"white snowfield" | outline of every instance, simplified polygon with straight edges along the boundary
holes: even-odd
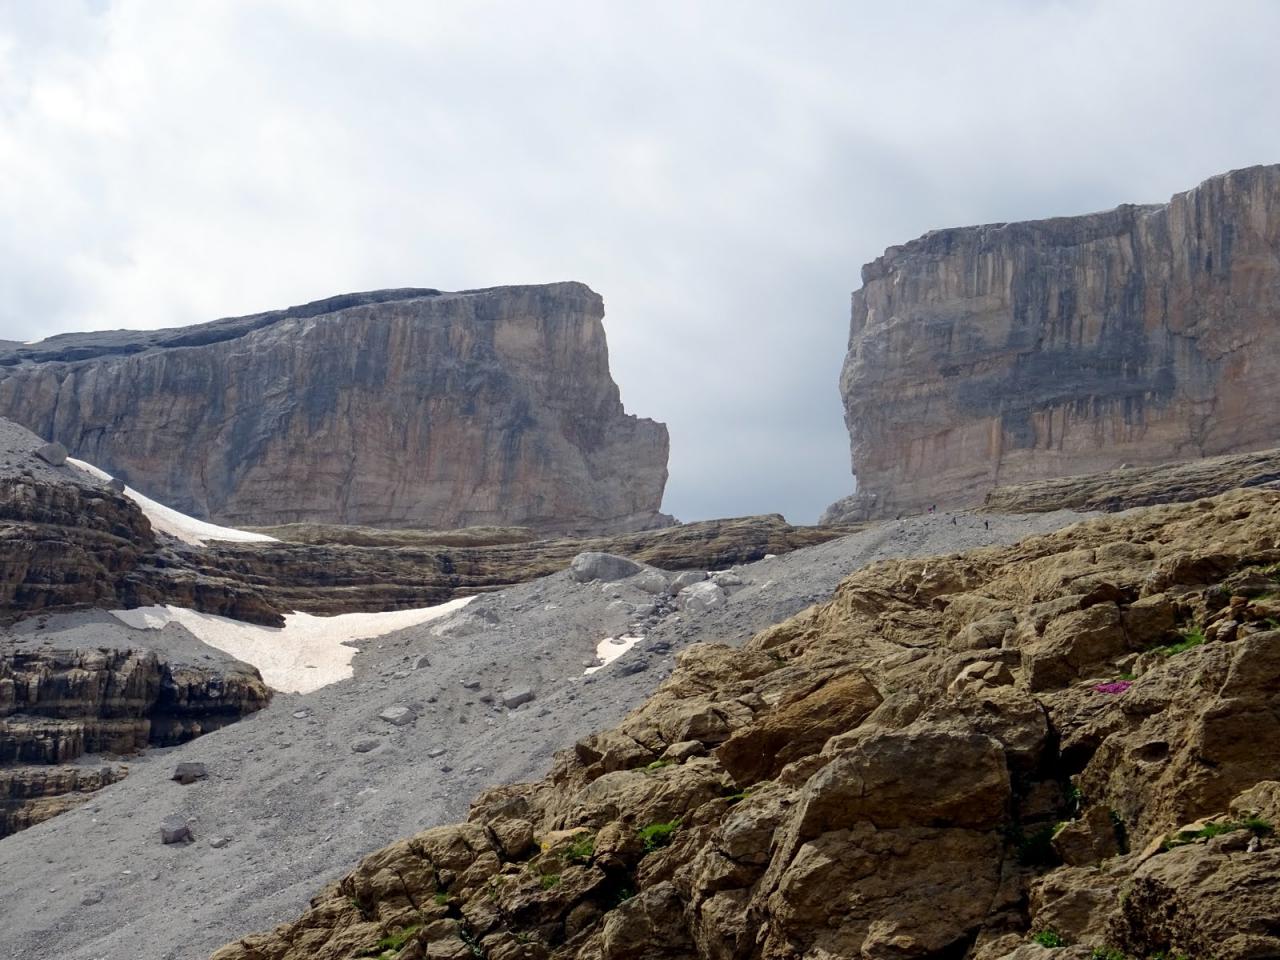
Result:
[[[179,623],[201,641],[258,668],[265,682],[274,689],[286,692],[307,693],[353,676],[352,660],[358,649],[348,643],[377,637],[442,617],[464,607],[473,597],[460,597],[432,607],[374,613],[354,613],[323,617],[302,613],[286,615],[284,628],[251,624],[175,606],[152,606],[111,612],[125,624],[136,629],[159,629],[169,623]]]
[[[275,542],[275,538],[262,534],[224,527],[198,520],[148,498],[127,485],[124,494],[135,502],[147,517],[154,529],[191,545],[203,545],[210,541],[263,542]],[[66,462],[95,478],[105,482],[111,479],[110,475],[92,464],[69,457]]]
[[[628,651],[644,638],[643,636],[629,635],[623,635],[618,637],[608,637],[598,643],[596,651],[600,664],[584,670],[584,675],[590,675],[608,665]]]

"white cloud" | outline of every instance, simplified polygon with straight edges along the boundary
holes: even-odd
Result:
[[[1280,6],[1271,3],[1113,2],[847,4],[550,2],[544,3],[145,0],[51,2],[0,7],[0,338],[29,340],[72,328],[173,325],[283,306],[349,290],[408,285],[454,288],[577,278],[604,294],[614,370],[630,410],[668,421],[674,440],[667,508],[685,518],[778,510],[805,521],[851,485],[835,380],[846,338],[848,296],[863,261],[934,226],[1090,211],[1125,201],[1157,201],[1227,168],[1280,159],[1272,39],[1280,33]]]

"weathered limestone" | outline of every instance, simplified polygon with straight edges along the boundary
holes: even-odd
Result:
[[[609,370],[601,297],[579,282],[447,293],[419,288],[349,295],[285,310],[173,330],[70,334],[0,351],[0,412],[176,509],[231,526],[302,521],[439,528],[518,523],[545,532],[580,534],[645,529],[671,522],[658,512],[667,475],[668,436],[664,425],[625,414]]]
[[[1242,491],[1207,500],[1101,518],[1011,546],[954,556],[883,561],[851,574],[831,599],[757,635],[742,650],[710,644],[685,649],[670,679],[614,729],[590,735],[559,755],[543,781],[491,788],[474,799],[468,823],[436,827],[375,852],[317,895],[300,918],[219,949],[214,960],[350,960],[384,951],[404,959],[483,955],[504,960],[813,960],[946,957],[1015,960],[1049,955],[1044,940],[1067,945],[1063,957],[1185,955],[1244,960],[1280,955],[1280,842],[1274,833],[1280,811],[1280,620],[1280,492]]]
[[[851,334],[841,385],[859,493],[825,519],[829,522],[978,504],[997,485],[1274,447],[1280,432],[1280,166],[1266,165],[1220,175],[1162,205],[1132,206],[1084,216],[933,231],[887,253],[863,269],[863,287],[853,295]]]

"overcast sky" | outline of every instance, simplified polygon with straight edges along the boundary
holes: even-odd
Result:
[[[1280,3],[1128,2],[834,3],[668,2],[326,2],[322,0],[0,0],[0,338],[28,340],[74,329],[171,326],[276,308],[353,290],[416,285],[447,289],[577,279],[604,295],[613,371],[629,411],[669,423],[673,451],[665,508],[684,520],[775,511],[804,523],[852,488],[837,380],[860,266],[886,248],[936,227],[1087,212],[1126,202],[1155,202],[1227,169],[1280,160]]]

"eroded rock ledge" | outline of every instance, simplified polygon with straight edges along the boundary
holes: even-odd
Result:
[[[1280,953],[1280,845],[1273,833],[1280,811],[1280,493],[1250,491],[1095,520],[1015,545],[942,558],[880,562],[849,576],[832,599],[758,635],[741,651],[711,644],[687,650],[673,676],[618,728],[589,737],[561,755],[545,780],[486,791],[475,800],[469,823],[435,828],[372,854],[342,880],[322,890],[299,920],[226,946],[215,960],[336,960],[353,957],[629,960],[942,957],[995,960],[1041,956],[1032,939],[1069,945],[1062,957],[1182,955],[1242,960]]]
[[[161,661],[153,651],[128,649],[17,649],[0,646],[0,838],[48,819],[87,799],[89,794],[125,776],[127,767],[111,759],[92,765],[74,763],[89,754],[121,758],[150,746],[172,746],[217,729],[267,705],[271,695],[255,667],[233,661],[218,667],[186,666]]]
[[[850,342],[840,383],[859,495],[842,508],[851,520],[980,504],[994,486],[1273,447],[1280,429],[1280,364],[1276,323],[1280,302],[1280,166],[1258,166],[1217,176],[1159,206],[1132,206],[1085,216],[940,230],[894,248],[863,269],[863,287],[853,295]]]

